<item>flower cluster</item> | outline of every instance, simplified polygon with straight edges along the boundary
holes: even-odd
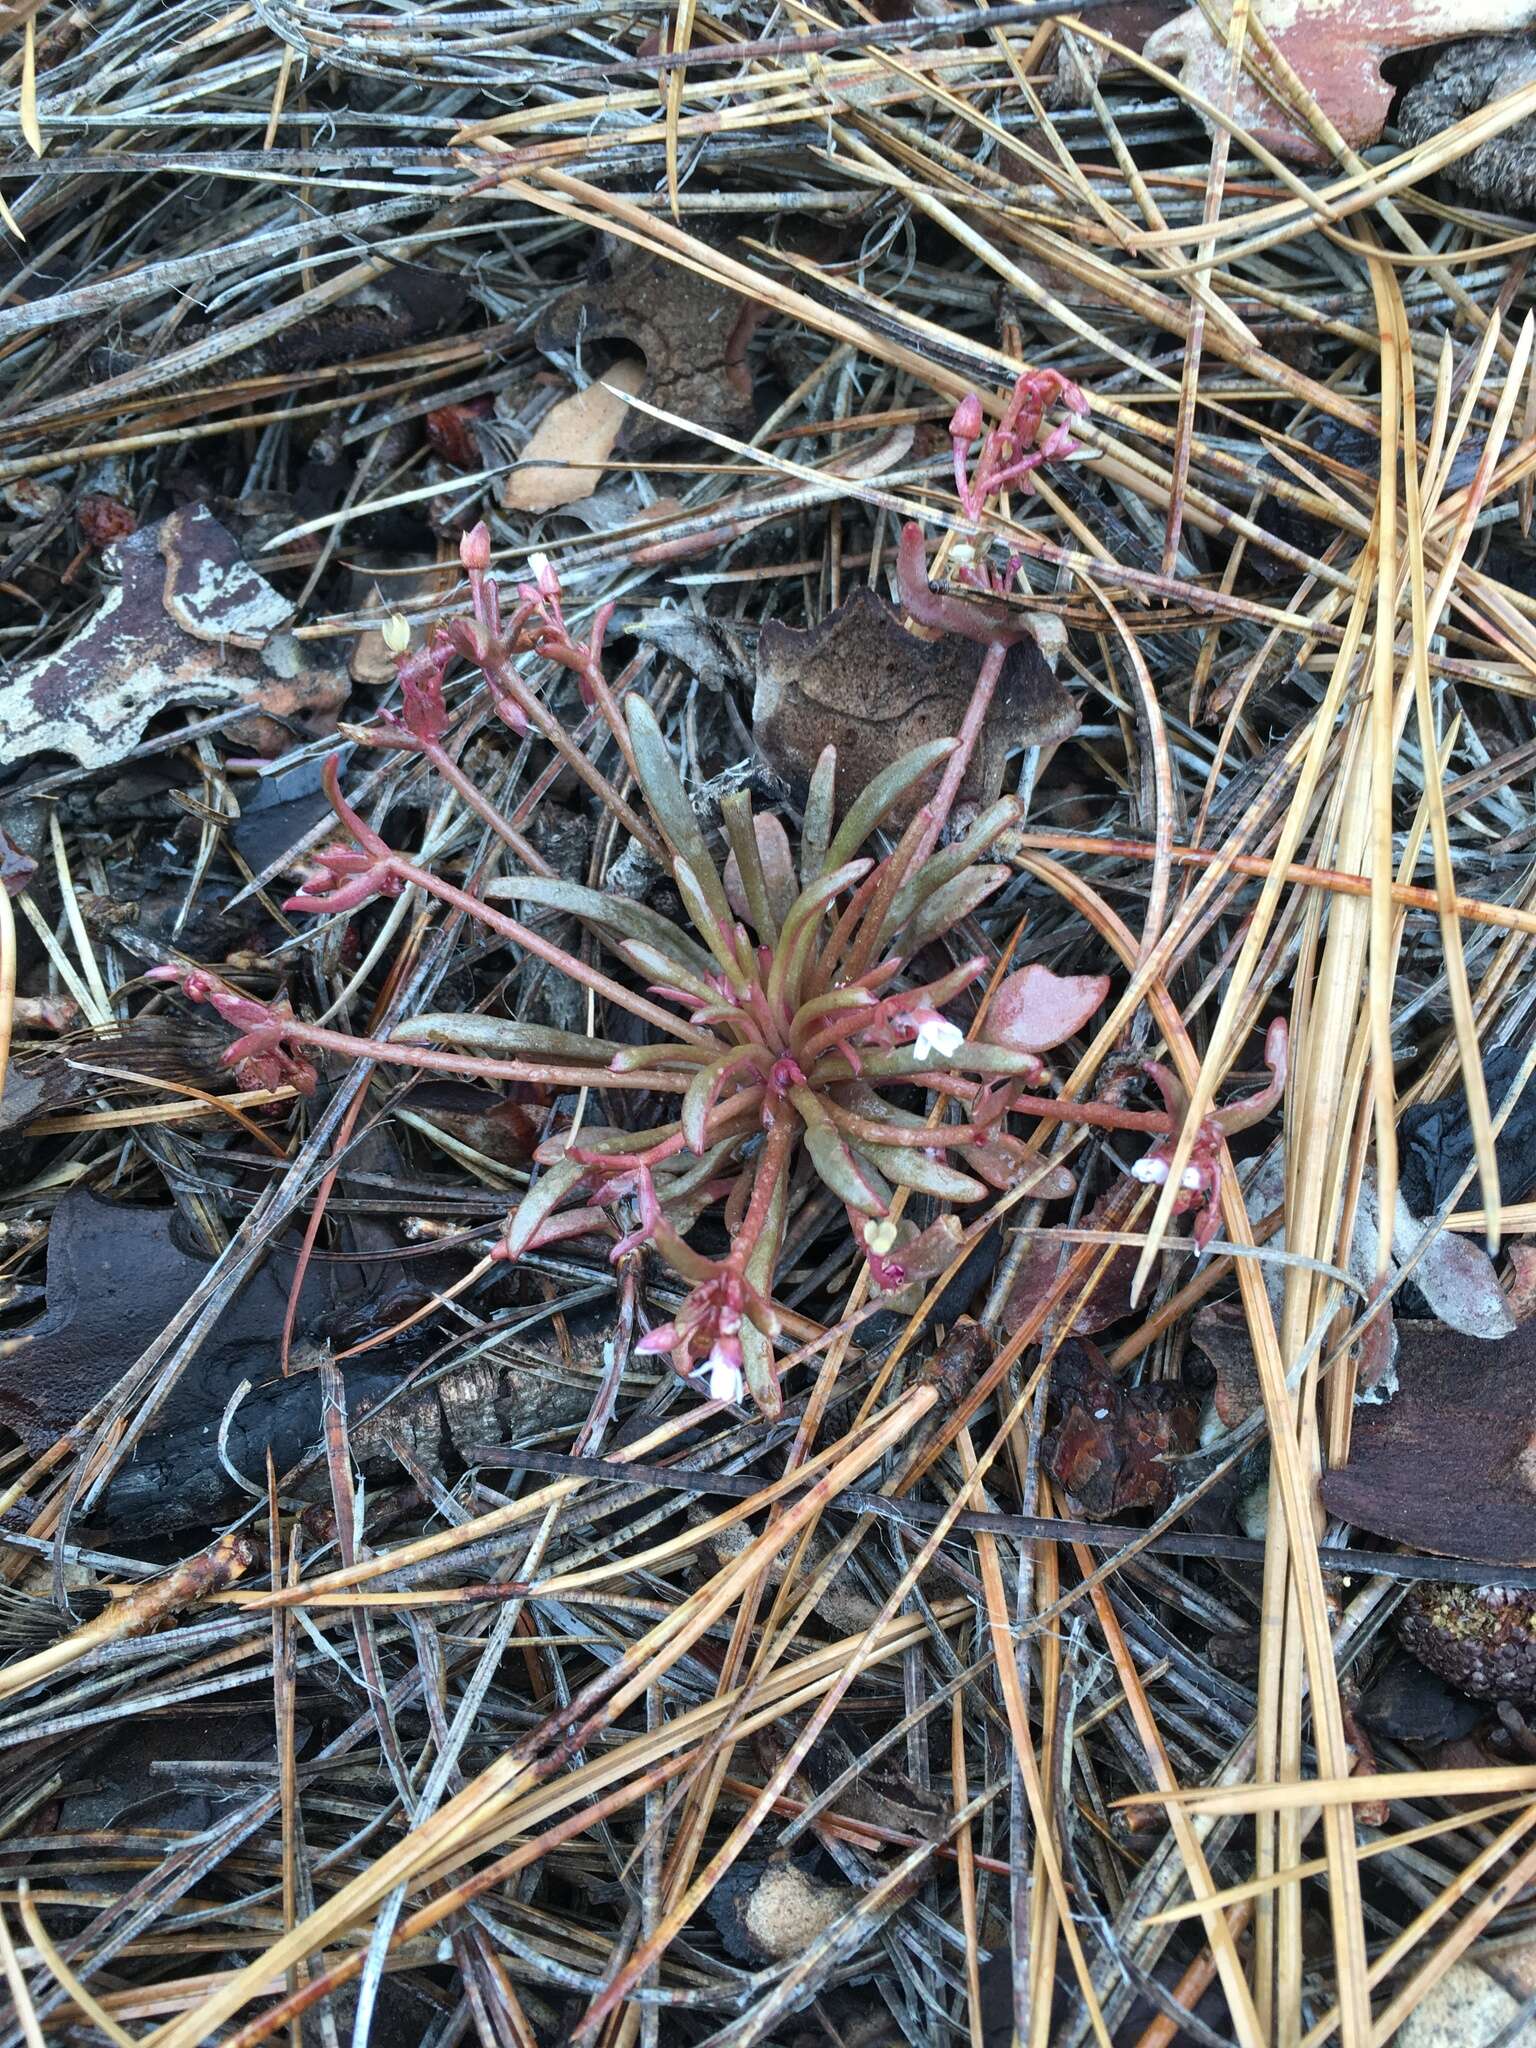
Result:
[[[1041,439],[1040,431],[1048,405],[1060,402],[1070,414],[1081,416],[1088,410],[1083,390],[1055,370],[1025,372],[1017,380],[996,427],[987,431],[980,397],[972,391],[961,401],[949,423],[956,492],[969,519],[978,520],[989,499],[1018,484],[1030,489],[1029,478],[1035,470],[1074,451],[1070,427],[1062,422]],[[980,443],[979,453],[973,458],[971,452]]]
[[[1175,1215],[1198,1211],[1192,1234],[1196,1246],[1204,1250],[1218,1228],[1225,1139],[1254,1125],[1273,1111],[1283,1095],[1288,1071],[1288,1028],[1284,1018],[1275,1018],[1266,1032],[1264,1055],[1271,1079],[1261,1089],[1208,1114],[1200,1125],[1172,1205]],[[1176,1139],[1188,1116],[1191,1099],[1176,1075],[1163,1063],[1148,1060],[1143,1067],[1164,1099],[1170,1132],[1130,1169],[1135,1178],[1150,1185],[1165,1185],[1171,1170]]]

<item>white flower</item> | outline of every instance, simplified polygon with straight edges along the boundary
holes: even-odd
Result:
[[[717,1345],[703,1362],[702,1370],[706,1378],[707,1391],[709,1399],[735,1403],[740,1400],[744,1389],[744,1380],[740,1366]]]
[[[934,1053],[945,1058],[957,1051],[964,1042],[964,1031],[936,1013],[920,1018],[913,1049],[916,1060],[923,1061]]]
[[[1155,1154],[1150,1154],[1133,1163],[1130,1169],[1132,1177],[1143,1183],[1160,1185],[1166,1182],[1168,1175],[1168,1162]]]

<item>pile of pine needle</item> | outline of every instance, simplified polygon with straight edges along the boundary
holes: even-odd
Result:
[[[1325,1520],[1316,1482],[1348,1458],[1366,1308],[1349,1263],[1362,1184],[1393,1213],[1399,1123],[1416,1102],[1461,1101],[1470,1140],[1458,1194],[1434,1220],[1494,1249],[1536,1219],[1500,1194],[1486,1054],[1530,1040],[1536,409],[1523,224],[1471,206],[1446,178],[1476,128],[1343,154],[1294,72],[1282,82],[1330,167],[1299,171],[1235,130],[1213,139],[1178,81],[1082,18],[1016,5],[964,10],[597,0],[492,7],[44,0],[0,68],[8,258],[0,304],[0,686],[71,641],[112,588],[83,503],[108,497],[138,520],[206,504],[291,609],[295,660],[331,662],[356,720],[390,703],[388,665],[357,656],[388,609],[421,631],[464,607],[456,537],[482,516],[509,581],[542,550],[583,615],[610,601],[652,650],[643,686],[696,790],[752,773],[752,651],[764,623],[813,624],[863,582],[888,591],[899,518],[956,523],[945,423],[959,400],[1049,368],[1088,394],[1072,450],[992,517],[1083,721],[1069,746],[1009,770],[1028,807],[1009,890],[981,921],[994,957],[1116,976],[1112,1013],[1071,1080],[1083,1096],[1162,1056],[1206,1110],[1269,1016],[1290,1018],[1282,1237],[1234,1221],[1199,1261],[1155,1187],[1105,1226],[1088,1208],[1126,1163],[1089,1142],[1073,1209],[1002,1199],[958,1285],[882,1322],[846,1244],[788,1276],[804,1327],[779,1424],[716,1414],[690,1434],[697,1394],[631,1345],[642,1274],[572,1248],[455,1292],[530,1168],[362,1063],[305,1101],[145,1047],[146,965],[252,929],[311,1016],[503,998],[537,1007],[541,986],[416,903],[365,944],[276,907],[326,824],[313,810],[259,855],[235,842],[259,791],[316,770],[337,739],[277,709],[255,739],[250,705],[164,704],[108,767],[28,755],[5,769],[0,828],[36,854],[5,913],[0,1026],[17,1076],[71,1073],[5,1141],[0,1379],[28,1384],[28,1325],[69,1315],[49,1225],[79,1194],[174,1215],[203,1277],[48,1445],[16,1431],[3,1458],[0,1921],[7,2041],[701,2044],[1383,2043],[1456,1963],[1529,1919],[1536,1767],[1471,1747],[1460,1769],[1360,1735],[1351,1702],[1393,1642],[1397,1556]],[[411,1452],[325,1522],[257,1468],[227,1514],[115,1528],[103,1504],[165,1402],[192,1389],[244,1285],[312,1225],[321,1264],[372,1226],[441,1277],[351,1338],[470,1410],[445,1469]],[[540,323],[623,249],[748,305],[756,421],[735,431],[668,406],[691,337],[649,364],[655,433],[608,458],[580,513],[507,510],[504,487],[550,394],[601,379],[614,347],[540,346]],[[1048,1470],[1051,1370],[1083,1312],[1114,1288],[1103,1350],[1125,1387],[1210,1386],[1189,1330],[1202,1303],[1239,1305],[1258,1387],[1254,1416],[1178,1464],[1162,1510],[1090,1526]],[[546,757],[488,728],[479,766],[538,830]],[[989,1349],[982,1400],[928,1396],[963,1313]],[[434,843],[468,873],[488,856],[481,825],[447,800]],[[579,1747],[558,1740],[563,1710],[601,1670],[623,1675]],[[625,847],[561,787],[603,883]],[[561,1396],[527,1416],[483,1393],[513,1371]],[[171,911],[126,915],[152,864]],[[1023,1310],[1016,1287],[1046,1246],[1058,1263]],[[409,762],[370,760],[381,801]],[[280,1312],[253,1376],[278,1372]],[[1282,65],[1260,30],[1237,60]]]

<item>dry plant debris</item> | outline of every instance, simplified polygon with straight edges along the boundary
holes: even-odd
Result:
[[[1473,2009],[1515,2026],[1536,1968],[1536,1519],[1531,1470],[1536,1068],[1536,413],[1529,272],[1530,9],[1308,0],[1272,7],[667,4],[190,7],[40,0],[0,56],[0,739],[0,1964],[3,2042],[632,2048],[1382,2047]]]

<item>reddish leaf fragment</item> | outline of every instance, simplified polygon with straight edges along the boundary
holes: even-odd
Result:
[[[80,499],[76,508],[76,518],[82,538],[93,549],[100,550],[136,531],[139,522],[133,510],[116,497],[103,493],[87,493]]]
[[[997,989],[982,1034],[987,1042],[1020,1051],[1045,1051],[1056,1047],[1082,1029],[1109,996],[1109,976],[1059,976],[1040,963],[1033,963],[1006,978]]]
[[[1068,1248],[1051,1235],[1042,1234],[1031,1239],[1017,1278],[1002,1311],[1002,1327],[1010,1337],[1031,1318],[1056,1283]],[[1140,1254],[1130,1245],[1110,1253],[1107,1266],[1099,1271],[1091,1294],[1077,1310],[1069,1326],[1076,1335],[1093,1336],[1130,1313],[1130,1289]],[[1123,1206],[1114,1190],[1097,1201],[1082,1221],[1085,1229],[1113,1229],[1123,1225]],[[1059,1313],[1065,1315],[1070,1299]]]
[[[1397,88],[1382,76],[1382,64],[1394,55],[1456,36],[1512,31],[1530,24],[1534,11],[1530,0],[1460,0],[1451,8],[1442,0],[1297,0],[1288,9],[1276,10],[1267,22],[1276,47],[1347,144],[1361,150],[1379,138]],[[1225,103],[1230,66],[1224,31],[1216,31],[1199,8],[1191,8],[1149,36],[1144,53],[1153,62],[1179,73],[1184,84],[1217,107]],[[1305,121],[1243,71],[1236,83],[1230,110],[1237,124],[1270,150],[1295,162],[1324,165],[1333,161]]]
[[[490,415],[491,402],[487,397],[469,402],[448,404],[434,409],[426,415],[425,428],[427,439],[434,451],[453,467],[463,472],[481,468],[482,456],[475,432],[476,424]]]
[[[1166,1381],[1124,1390],[1092,1346],[1073,1343],[1062,1347],[1053,1376],[1053,1395],[1060,1408],[1060,1420],[1043,1445],[1047,1469],[1066,1494],[1072,1511],[1090,1519],[1108,1519],[1140,1507],[1157,1511],[1172,1497],[1174,1477],[1168,1461],[1194,1448],[1199,1405],[1190,1391]]]

